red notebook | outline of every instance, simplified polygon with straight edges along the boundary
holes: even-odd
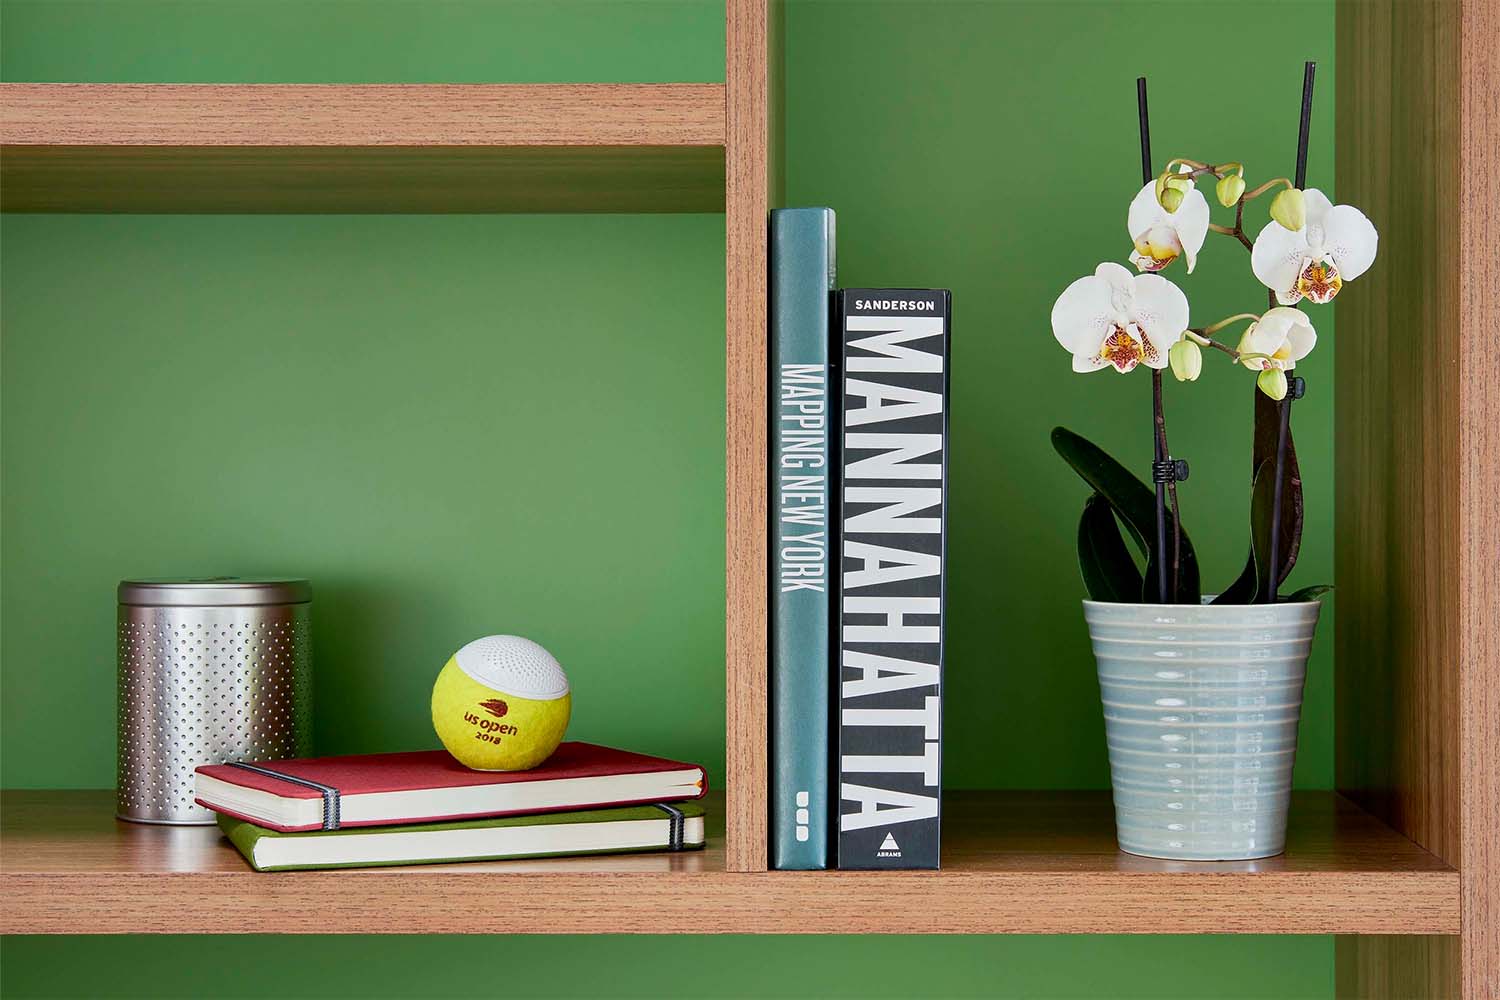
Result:
[[[283,833],[416,823],[696,799],[706,794],[706,774],[694,765],[581,742],[564,742],[545,763],[529,771],[493,772],[470,770],[442,750],[200,766],[196,773],[196,800],[203,806]]]

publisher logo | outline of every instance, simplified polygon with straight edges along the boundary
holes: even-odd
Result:
[[[479,703],[480,707],[484,708],[489,714],[496,718],[503,718],[507,713],[508,707],[504,701],[500,699],[490,699]]]
[[[902,856],[901,851],[892,833],[888,832],[877,852],[876,856],[882,858],[899,858]]]

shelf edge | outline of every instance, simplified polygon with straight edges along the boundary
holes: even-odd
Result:
[[[0,83],[0,146],[238,147],[540,147],[724,146],[724,84],[140,84]]]
[[[926,873],[520,873],[433,870],[429,872],[145,874],[71,876],[7,873],[0,875],[0,893],[7,901],[0,923],[4,934],[159,933],[475,933],[472,912],[449,902],[475,896],[506,900],[506,931],[545,933],[894,933],[943,934],[1202,933],[1451,935],[1459,933],[1459,877],[1457,871],[1339,873]]]

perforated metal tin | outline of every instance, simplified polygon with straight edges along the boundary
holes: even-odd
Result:
[[[311,750],[311,590],[306,580],[214,578],[123,581],[119,588],[118,629],[118,816],[133,821],[174,824],[210,824],[214,814],[193,802],[194,770],[204,764],[306,756]]]

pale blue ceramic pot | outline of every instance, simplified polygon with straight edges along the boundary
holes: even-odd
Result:
[[[1283,851],[1306,666],[1320,610],[1319,602],[1231,606],[1121,604],[1083,601],[1096,660],[1105,720],[1119,847],[1130,854],[1186,861],[1243,860],[1273,856]]]

